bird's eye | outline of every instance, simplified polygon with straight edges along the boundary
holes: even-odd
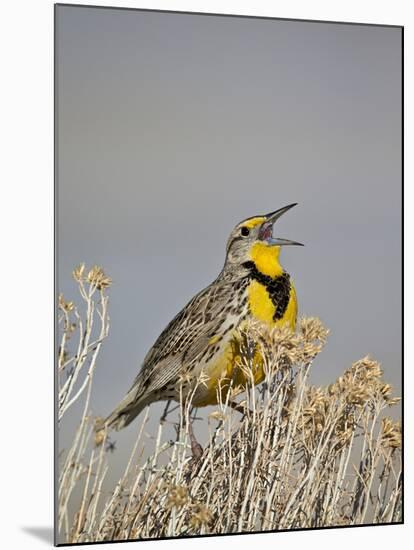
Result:
[[[243,228],[242,226],[240,232],[243,237],[247,237],[249,235],[250,231],[248,227],[243,226]]]

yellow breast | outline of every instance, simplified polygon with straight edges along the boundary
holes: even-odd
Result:
[[[227,392],[231,383],[233,387],[241,386],[245,387],[253,378],[254,384],[259,384],[264,380],[263,359],[260,352],[256,351],[251,363],[252,375],[247,375],[238,366],[241,362],[241,356],[240,343],[235,334],[220,355],[209,364],[205,371],[208,377],[205,388],[194,400],[194,406],[203,406],[217,404],[218,400],[218,389],[221,394],[221,400],[225,401]],[[293,284],[291,284],[290,298],[286,310],[280,319],[274,320],[275,307],[265,287],[258,282],[253,280],[248,287],[248,296],[251,314],[252,318],[261,321],[271,328],[288,324],[293,331],[295,329],[297,313],[297,303],[296,294]]]
[[[265,285],[254,279],[250,284],[248,290],[248,295],[250,308],[253,318],[265,323],[271,328],[287,324],[294,330],[295,329],[297,314],[297,303],[296,292],[292,281],[290,281],[290,295],[288,304],[285,311],[280,319],[274,320],[275,307],[267,290]],[[280,246],[272,246],[264,242],[256,242],[252,247],[250,251],[250,257],[252,261],[261,275],[274,279],[281,276],[284,272],[279,260],[280,250]]]
[[[248,296],[251,313],[253,318],[258,320],[264,323],[271,328],[288,324],[293,331],[296,325],[297,311],[297,301],[295,288],[291,282],[290,296],[288,305],[283,315],[280,319],[274,320],[275,306],[273,303],[265,286],[257,281],[253,280],[250,284],[248,290]]]
[[[286,306],[282,314],[276,315],[276,306],[273,302],[266,285],[270,284],[273,291],[272,283],[278,278],[284,276],[284,272],[279,262],[280,247],[269,245],[265,242],[255,242],[250,251],[250,260],[255,269],[247,290],[250,313],[253,319],[263,322],[270,328],[287,325],[293,330],[295,329],[297,314],[297,301],[295,289],[291,281]],[[203,390],[196,395],[194,401],[194,406],[203,406],[218,403],[218,389],[221,394],[221,398],[224,402],[230,385],[244,387],[253,378],[255,384],[262,382],[265,377],[263,366],[263,359],[259,351],[255,352],[251,365],[251,374],[247,374],[239,368],[241,355],[240,344],[235,333],[219,356],[215,358],[206,366],[205,370],[208,380]],[[215,343],[214,336],[211,343]]]

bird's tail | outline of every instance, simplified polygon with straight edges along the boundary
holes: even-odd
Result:
[[[112,428],[118,431],[130,424],[134,419],[145,407],[148,403],[148,399],[145,399],[145,395],[137,395],[137,389],[136,386],[129,391],[119,404],[109,416],[97,423],[96,428],[96,432],[106,428]]]

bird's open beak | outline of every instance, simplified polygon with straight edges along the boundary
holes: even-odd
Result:
[[[293,203],[278,210],[265,215],[266,220],[261,226],[259,235],[260,239],[265,241],[271,245],[284,246],[289,245],[304,246],[303,244],[298,242],[286,239],[278,238],[274,238],[272,234],[273,232],[273,226],[276,221],[286,212],[292,208],[297,205],[297,203]]]

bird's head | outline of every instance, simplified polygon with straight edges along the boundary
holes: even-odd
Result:
[[[237,225],[230,234],[227,245],[226,267],[231,269],[233,267],[242,266],[248,262],[253,262],[260,271],[266,275],[275,276],[282,270],[278,261],[281,246],[292,245],[304,246],[300,243],[295,241],[273,237],[273,227],[276,221],[286,212],[298,203],[293,203],[269,214],[252,217],[244,220]]]

